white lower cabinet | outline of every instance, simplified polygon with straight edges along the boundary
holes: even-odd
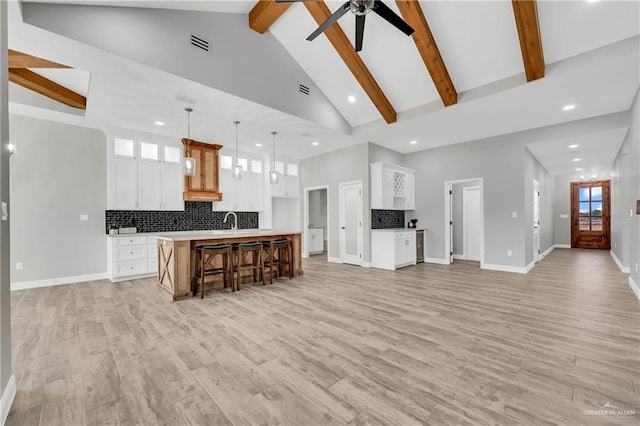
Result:
[[[372,266],[378,268],[393,270],[403,267],[416,264],[416,230],[371,230],[372,258]]]
[[[307,230],[308,240],[308,250],[309,254],[313,254],[322,253],[324,250],[324,228],[311,228]]]
[[[155,236],[133,234],[133,235],[107,236],[108,272],[109,277],[112,282],[149,276],[153,276],[157,274],[157,244]]]

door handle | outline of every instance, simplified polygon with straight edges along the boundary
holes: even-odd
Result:
[[[347,228],[343,226],[340,228],[344,230]]]

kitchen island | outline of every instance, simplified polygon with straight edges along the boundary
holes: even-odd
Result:
[[[227,230],[215,230],[213,231],[194,231],[159,233],[155,234],[157,238],[158,278],[158,286],[165,295],[172,300],[179,300],[191,297],[191,283],[195,270],[195,248],[200,245],[241,243],[285,239],[292,242],[293,254],[294,275],[302,275],[301,258],[301,232],[287,232],[267,230],[239,230],[235,232]],[[241,277],[240,283],[252,281],[252,276],[248,274]],[[222,281],[218,284],[222,287]]]

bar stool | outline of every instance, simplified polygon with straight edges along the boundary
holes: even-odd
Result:
[[[197,295],[197,290],[198,280],[200,280],[201,300],[204,298],[205,286],[205,276],[212,275],[223,274],[224,288],[231,286],[232,291],[235,291],[233,279],[232,246],[228,244],[220,244],[218,245],[205,245],[196,247],[196,271],[192,283],[192,291],[193,295]],[[218,256],[222,256],[222,267],[214,267],[213,262]],[[229,278],[229,286],[226,279]]]
[[[287,264],[290,279],[294,278],[293,265],[293,252],[290,240],[273,240],[262,242],[267,252],[267,259],[265,262],[265,268],[269,267],[270,277],[270,285],[273,281],[273,269],[276,265],[278,272],[278,277],[282,276],[282,266]],[[274,256],[277,252],[277,258]]]
[[[235,263],[232,270],[237,273],[235,284],[236,290],[240,290],[240,283],[243,270],[251,270],[253,274],[253,282],[256,282],[256,275],[258,272],[264,286],[265,285],[263,265],[262,248],[262,244],[259,242],[252,242],[248,243],[233,243],[233,250],[236,254]],[[251,261],[246,260],[246,256],[251,255]]]

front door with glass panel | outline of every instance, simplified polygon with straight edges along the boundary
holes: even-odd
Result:
[[[605,181],[577,182],[571,183],[572,226],[571,231],[571,244],[572,248],[579,248],[610,249],[610,191],[609,180]]]

